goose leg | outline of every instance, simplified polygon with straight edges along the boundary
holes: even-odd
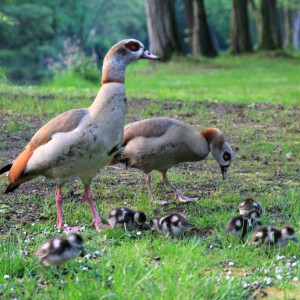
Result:
[[[91,211],[93,218],[91,225],[91,226],[95,226],[96,230],[99,231],[100,231],[100,229],[99,225],[102,225],[102,227],[106,229],[111,227],[108,225],[103,225],[101,219],[96,208],[92,198],[92,194],[90,189],[90,185],[88,184],[86,184],[84,190],[84,194],[86,201],[87,201]]]
[[[178,189],[176,189],[168,179],[166,174],[167,172],[167,170],[165,170],[161,172],[162,174],[162,179],[165,184],[171,188],[174,193],[174,199],[177,199],[182,202],[189,202],[197,200],[198,199],[193,198],[189,198],[183,195],[181,191]]]
[[[168,202],[164,200],[155,200],[155,199],[152,192],[151,187],[151,179],[150,174],[146,173],[145,174],[145,180],[148,193],[148,194],[150,198],[152,203],[154,203],[164,205],[168,204],[170,202]]]
[[[58,229],[62,229],[64,226],[63,222],[62,209],[62,203],[63,199],[60,186],[59,188],[58,186],[55,191],[56,205],[57,214],[57,218],[56,225]]]

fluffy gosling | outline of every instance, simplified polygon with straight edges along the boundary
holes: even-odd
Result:
[[[162,217],[158,218],[157,217],[153,218],[150,222],[150,226],[152,231],[157,231],[157,232],[165,234],[167,236],[171,235],[169,236],[177,237],[181,235],[188,229],[192,226],[190,224],[184,215],[178,212],[173,212],[175,213],[169,213]]]
[[[36,251],[35,255],[44,265],[49,266],[58,266],[73,258],[77,257],[81,251],[85,252],[83,245],[83,239],[79,234],[75,233],[70,233],[66,238],[60,237],[56,237],[51,239],[47,241]]]
[[[252,244],[262,248],[267,251],[276,248],[284,248],[287,244],[289,240],[293,241],[298,242],[297,238],[295,236],[295,231],[292,227],[288,226],[285,226],[279,229],[272,226],[267,226],[257,229],[254,233],[252,239]]]
[[[238,236],[243,240],[246,235],[251,231],[254,230],[260,226],[261,226],[260,212],[256,209],[252,209],[245,215],[240,215],[236,216],[229,220],[227,224],[226,229],[227,234],[232,235],[234,235]]]
[[[140,211],[135,211],[125,207],[118,207],[120,208],[116,208],[109,212],[106,218],[111,228],[118,228],[123,227],[127,232],[127,228],[133,230],[138,228],[142,230],[146,221],[146,216],[144,212]]]
[[[251,198],[248,198],[238,204],[237,209],[238,210],[240,215],[245,215],[251,211],[251,210],[256,209],[261,215],[262,213],[262,204],[257,201]]]

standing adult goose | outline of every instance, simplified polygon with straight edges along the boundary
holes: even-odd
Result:
[[[167,170],[177,164],[183,162],[188,162],[199,161],[205,159],[211,151],[214,158],[220,166],[224,180],[225,179],[228,168],[233,161],[233,153],[222,132],[216,128],[210,128],[199,133],[195,128],[190,125],[174,119],[159,117],[138,121],[125,126],[124,131],[123,144],[110,164],[114,164],[118,162],[124,163],[128,166],[140,169],[144,171],[147,190],[151,201],[161,204],[166,204],[166,201],[156,201],[151,191],[150,178],[150,172],[156,170],[161,172],[163,182],[173,190],[176,198],[183,202],[187,202],[192,200],[184,195],[170,183],[167,177]]]
[[[56,198],[57,220],[56,224],[59,229],[64,225],[62,213],[62,195],[61,188],[68,178],[79,177],[84,185],[84,195],[93,216],[92,224],[99,231],[102,223],[93,201],[90,185],[95,173],[112,159],[122,142],[125,113],[125,68],[130,63],[142,59],[155,60],[159,58],[146,50],[142,43],[134,39],[125,39],[114,45],[104,58],[102,74],[102,86],[95,100],[89,108],[70,110],[56,117],[45,125],[34,135],[29,143],[13,163],[7,165],[0,170],[0,174],[9,171],[8,178],[10,183],[4,193],[13,192],[19,185],[39,176],[55,179],[56,183],[55,198]]]

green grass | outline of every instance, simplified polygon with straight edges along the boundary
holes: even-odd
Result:
[[[123,205],[145,211],[148,218],[172,210],[183,211],[198,231],[180,239],[170,239],[145,232],[139,237],[133,231],[130,238],[121,230],[107,230],[99,233],[88,226],[91,220],[89,209],[82,196],[82,185],[78,179],[70,180],[63,188],[64,199],[63,210],[65,221],[71,225],[80,225],[86,228],[82,234],[85,240],[85,247],[92,258],[78,258],[57,269],[42,266],[34,256],[34,252],[47,238],[64,235],[56,231],[54,227],[56,216],[54,190],[56,185],[51,180],[40,178],[22,186],[10,195],[0,194],[0,298],[7,299],[234,299],[253,299],[260,296],[263,290],[272,299],[298,299],[300,272],[299,245],[291,242],[284,250],[277,250],[268,255],[248,244],[242,244],[237,239],[226,236],[224,232],[227,221],[236,214],[236,204],[247,197],[252,197],[263,203],[263,223],[278,226],[289,224],[295,228],[299,239],[300,220],[299,199],[299,163],[300,159],[299,128],[299,59],[250,57],[225,58],[200,62],[193,60],[173,62],[166,65],[141,63],[129,67],[126,80],[128,109],[125,122],[155,116],[167,116],[180,119],[199,128],[218,127],[224,132],[235,153],[236,160],[230,168],[228,180],[222,182],[219,168],[211,156],[201,162],[179,165],[168,172],[170,181],[181,189],[186,196],[201,198],[198,202],[183,204],[171,203],[167,208],[149,204],[142,172],[135,170],[114,170],[104,167],[93,180],[92,189],[99,212],[102,218],[114,207]],[[95,85],[86,85],[80,79],[64,78],[40,87],[20,87],[4,85],[0,86],[0,150],[0,166],[14,159],[37,129],[45,122],[67,109],[88,106],[93,100],[99,88]],[[162,184],[159,173],[152,172],[153,190],[158,199],[172,200],[173,194]],[[0,190],[4,190],[7,184],[6,176],[0,176]],[[100,255],[92,257],[96,250]]]
[[[238,102],[264,102],[288,104],[294,104],[299,103],[300,87],[299,81],[300,73],[299,67],[300,61],[300,57],[290,58],[274,58],[255,56],[242,56],[230,57],[226,56],[211,60],[198,60],[193,58],[176,61],[165,64],[149,62],[141,62],[128,66],[126,81],[127,89],[127,95],[132,98],[169,99],[187,101],[193,101],[205,99],[210,99],[215,101]],[[49,83],[47,86],[60,87],[82,87],[84,83],[67,76]],[[91,83],[85,86],[91,88]],[[94,85],[96,89],[99,86]]]

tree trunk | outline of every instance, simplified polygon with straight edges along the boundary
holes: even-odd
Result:
[[[293,22],[293,48],[297,50],[299,48],[300,44],[299,37],[300,39],[300,10],[298,10],[297,12],[296,10],[295,16]]]
[[[247,4],[248,4],[247,0],[232,0],[231,19],[231,52],[234,54],[238,54],[248,52],[252,52],[253,49],[250,34],[250,30],[248,13]]]
[[[217,56],[217,52],[214,44],[212,38],[211,33],[207,19],[205,6],[204,5],[204,0],[193,0],[194,19],[193,42],[193,54],[200,54],[207,57],[213,57]]]
[[[261,25],[261,30],[258,31],[262,33],[259,38],[259,48],[263,50],[274,50],[282,48],[282,43],[280,33],[278,22],[277,7],[276,0],[260,0],[260,11],[262,20]]]
[[[189,51],[192,55],[193,51],[193,30],[194,26],[193,21],[194,16],[193,7],[193,0],[184,0],[184,7],[185,25],[185,31],[184,29],[185,35],[185,41],[189,46]]]
[[[284,6],[284,48],[291,50],[293,49],[293,21],[292,23],[293,15],[293,11],[286,6],[285,8]]]
[[[146,0],[147,23],[150,51],[155,54],[160,56],[162,61],[166,61],[170,59],[174,53],[178,55],[183,53],[179,40],[179,38],[177,26],[174,6],[172,0]]]
[[[262,17],[260,12],[256,5],[255,0],[249,0],[250,6],[252,10],[253,16],[256,24],[256,28],[258,33],[258,45],[259,43],[260,38],[262,35],[262,31],[261,33],[262,27]]]

